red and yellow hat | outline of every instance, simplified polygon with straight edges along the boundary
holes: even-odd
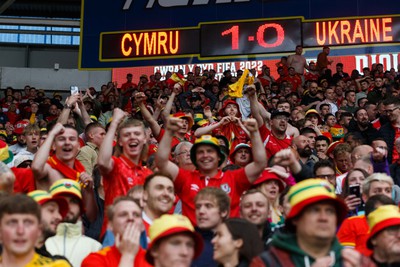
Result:
[[[59,212],[63,219],[66,215],[69,209],[67,201],[64,198],[53,196],[49,193],[47,191],[41,190],[35,190],[30,192],[27,195],[33,199],[41,206],[42,206],[47,203],[53,201],[57,203],[59,208]]]
[[[388,227],[400,225],[400,214],[399,207],[395,205],[382,205],[368,215],[368,222],[370,229],[369,236],[367,242],[367,247],[371,249],[373,248],[371,240],[376,234]]]
[[[321,116],[320,115],[316,109],[309,109],[305,114],[305,116],[306,118],[310,116],[317,116],[319,124],[323,123],[322,122]]]
[[[149,227],[149,233],[150,243],[147,250],[145,258],[150,264],[154,265],[154,259],[151,254],[151,250],[156,243],[160,240],[167,237],[177,234],[185,233],[190,234],[193,238],[195,242],[195,249],[194,258],[198,257],[201,253],[204,245],[202,237],[197,233],[195,232],[194,228],[189,219],[185,216],[177,214],[166,214],[154,220],[153,224]]]
[[[288,229],[293,231],[295,227],[292,223],[293,219],[300,215],[303,210],[310,205],[324,200],[331,201],[335,205],[336,209],[337,217],[337,221],[338,225],[346,218],[347,212],[347,207],[344,202],[337,197],[335,192],[335,188],[327,181],[323,179],[317,179],[311,178],[300,182],[293,186],[291,188],[288,193],[288,199],[291,206],[289,213],[286,218],[285,224]]]
[[[194,122],[192,117],[188,115],[183,112],[178,112],[172,115],[171,116],[175,118],[180,118],[189,120],[188,121],[188,125],[189,127],[187,128],[191,129],[194,123]]]
[[[3,163],[8,164],[12,162],[14,157],[13,153],[9,149],[8,144],[5,142],[1,140],[0,141],[0,161],[5,162]]]

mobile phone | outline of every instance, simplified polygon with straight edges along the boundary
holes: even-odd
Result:
[[[358,198],[360,198],[361,194],[360,189],[360,185],[350,185],[349,188],[349,193],[350,195],[354,195]]]
[[[71,95],[74,95],[79,93],[79,88],[76,86],[70,86]]]

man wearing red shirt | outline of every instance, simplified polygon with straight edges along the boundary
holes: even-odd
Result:
[[[133,75],[130,73],[128,73],[126,78],[127,80],[127,82],[122,84],[120,90],[120,91],[123,96],[130,97],[132,92],[134,88],[137,88],[137,84],[133,83],[132,81]]]
[[[148,150],[146,146],[147,140],[145,132],[145,128],[142,121],[132,119],[124,121],[126,116],[125,112],[118,108],[113,110],[113,119],[99,151],[98,162],[98,166],[102,175],[105,194],[105,206],[111,205],[115,197],[127,194],[128,190],[136,185],[143,184],[146,177],[153,172],[141,164],[142,157],[146,155]],[[114,136],[117,131],[117,147],[122,152],[119,157],[112,156],[113,152],[113,146]],[[106,223],[102,226],[105,230]]]
[[[135,120],[128,120],[124,121],[125,117],[125,112],[117,108],[113,112],[113,118],[108,131],[100,148],[98,159],[98,166],[103,177],[103,181],[105,193],[105,206],[112,204],[115,197],[122,195],[126,195],[127,191],[132,187],[139,184],[143,184],[146,177],[153,172],[145,167],[141,166],[143,152],[147,152],[145,146],[147,142],[144,125],[141,121]],[[112,145],[114,140],[114,136],[117,130],[117,146],[122,151],[119,157],[112,156]]]
[[[292,67],[288,67],[289,75],[284,78],[283,77],[283,81],[285,81],[289,82],[292,86],[292,90],[293,92],[297,92],[297,89],[302,86],[302,81],[298,74],[296,72],[294,68]]]
[[[121,104],[123,108],[127,103],[132,95],[132,91],[139,86],[136,84],[132,82],[133,75],[130,73],[128,73],[126,78],[127,80],[127,82],[122,84],[120,89],[120,93],[122,100],[121,99],[122,103]]]
[[[158,71],[154,73],[154,80],[149,82],[149,88],[151,89],[155,87],[159,87],[160,89],[164,89],[164,84],[161,80],[161,73]]]
[[[175,198],[174,189],[174,185],[171,177],[168,176],[157,172],[147,177],[143,187],[143,200],[146,204],[143,209],[142,216],[143,222],[146,229],[147,236],[149,233],[149,228],[152,224],[154,220],[170,212],[173,206]]]
[[[182,214],[187,215],[194,225],[196,221],[195,214],[195,206],[194,199],[197,193],[203,188],[207,186],[219,187],[227,193],[231,198],[231,216],[235,217],[239,216],[239,203],[241,194],[245,191],[250,188],[252,182],[257,179],[266,166],[267,160],[265,152],[263,148],[257,124],[254,119],[249,119],[243,123],[250,134],[252,146],[252,152],[254,161],[243,168],[233,171],[222,172],[218,167],[223,163],[226,156],[220,149],[218,139],[209,135],[204,135],[196,140],[191,150],[191,160],[198,170],[192,171],[181,169],[172,162],[168,160],[171,151],[170,146],[174,133],[182,127],[182,123],[181,119],[175,118],[170,118],[167,123],[164,136],[160,143],[156,158],[156,164],[160,171],[170,174],[174,180],[175,192],[182,201]]]
[[[114,204],[108,209],[108,218],[113,232],[115,236],[115,245],[111,247],[107,247],[97,252],[89,254],[83,261],[81,267],[102,267],[133,266],[138,266],[145,267],[152,266],[145,261],[145,250],[140,247],[140,237],[142,224],[141,219],[141,209],[132,197],[120,197],[115,199]]]

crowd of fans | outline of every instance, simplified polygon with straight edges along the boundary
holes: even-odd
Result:
[[[26,86],[23,91],[7,88],[0,102],[0,221],[1,266],[254,266],[400,266],[400,111],[400,74],[393,68],[385,72],[381,63],[364,68],[362,74],[355,70],[347,74],[342,63],[337,63],[333,74],[328,46],[323,48],[316,62],[306,62],[301,46],[297,46],[294,54],[281,59],[275,66],[263,66],[260,74],[255,70],[224,71],[222,79],[217,79],[215,70],[202,70],[196,66],[194,73],[169,73],[163,78],[159,72],[149,75],[143,74],[135,84],[133,74],[126,74],[127,81],[121,85],[111,82],[96,89],[92,87],[64,99],[56,92],[50,98],[45,91]],[[277,68],[279,77],[271,77],[270,67]]]

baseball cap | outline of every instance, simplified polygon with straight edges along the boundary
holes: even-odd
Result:
[[[154,264],[154,259],[151,254],[151,250],[158,241],[162,239],[176,234],[180,234],[185,233],[190,234],[193,238],[195,242],[195,249],[194,258],[198,257],[201,253],[204,247],[204,243],[202,238],[195,230],[189,219],[185,216],[177,214],[165,214],[160,217],[154,220],[152,224],[149,229],[149,233],[150,243],[147,250],[145,258],[150,264]]]
[[[14,126],[14,133],[18,135],[21,135],[23,132],[24,128],[28,125],[29,125],[29,121],[25,121],[21,120],[21,121],[16,122]]]
[[[21,164],[26,161],[33,161],[34,156],[32,155],[25,154],[19,155],[19,153],[16,157],[15,155],[14,166],[17,167]]]
[[[323,179],[317,179],[311,178],[302,181],[292,186],[288,193],[288,198],[291,208],[286,218],[285,223],[286,226],[289,230],[294,231],[295,227],[292,222],[293,219],[300,215],[303,210],[309,206],[313,204],[318,203],[322,201],[331,201],[334,205],[336,209],[337,217],[337,224],[340,225],[342,221],[346,218],[347,212],[347,207],[345,203],[336,196],[335,189],[329,182]]]
[[[274,110],[271,114],[271,119],[273,119],[278,116],[281,115],[283,115],[289,118],[290,117],[290,113],[287,112],[282,110]]]
[[[63,219],[66,215],[69,209],[67,201],[64,198],[52,196],[49,192],[42,190],[36,190],[29,192],[27,195],[33,199],[41,206],[42,206],[46,203],[53,201],[57,203],[59,207],[59,211]]]
[[[219,166],[225,161],[226,157],[226,156],[222,151],[219,145],[219,142],[217,138],[210,135],[202,135],[201,137],[196,139],[195,142],[190,151],[190,156],[192,163],[196,166],[197,166],[196,161],[196,152],[197,148],[201,145],[210,145],[214,147],[217,151],[220,157],[220,162],[219,160],[218,166]]]

